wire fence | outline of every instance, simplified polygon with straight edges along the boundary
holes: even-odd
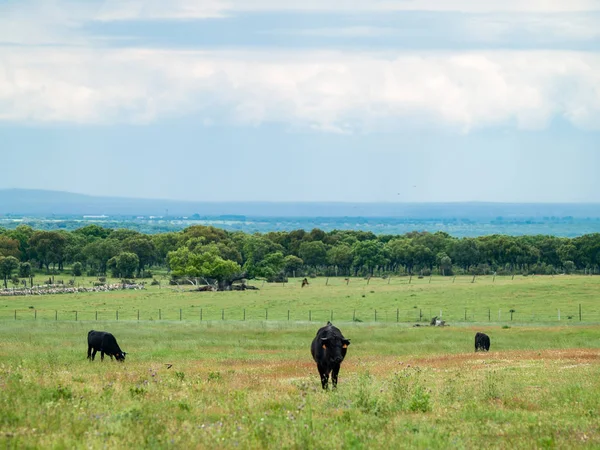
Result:
[[[172,321],[190,322],[231,321],[235,322],[248,321],[308,322],[324,323],[328,321],[345,322],[355,322],[410,323],[428,325],[435,316],[449,325],[453,323],[479,323],[483,322],[504,323],[534,323],[538,322],[575,323],[600,323],[600,309],[583,310],[580,304],[561,310],[551,310],[533,309],[519,311],[507,308],[458,308],[454,307],[446,309],[429,307],[405,309],[293,309],[271,308],[206,308],[202,307],[172,308],[148,310],[132,309],[102,310],[78,310],[24,309],[0,310],[0,320],[33,321]]]

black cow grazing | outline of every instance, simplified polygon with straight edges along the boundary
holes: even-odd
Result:
[[[91,330],[88,334],[88,347],[87,358],[93,361],[98,350],[101,352],[101,361],[103,361],[105,353],[113,359],[113,355],[118,361],[125,361],[126,352],[122,352],[115,338],[111,333],[100,331]]]
[[[311,345],[311,351],[313,358],[317,364],[318,371],[321,378],[322,388],[327,390],[330,373],[334,390],[336,388],[340,366],[347,352],[347,348],[350,344],[350,340],[345,338],[339,329],[328,322],[326,326],[319,329]]]
[[[479,332],[475,334],[475,352],[480,351],[489,351],[490,345],[490,338],[486,334]]]

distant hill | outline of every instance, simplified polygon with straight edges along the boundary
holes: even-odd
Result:
[[[12,215],[37,217],[98,215],[115,216],[164,216],[175,217],[189,217],[196,214],[202,217],[229,216],[273,217],[399,217],[421,219],[450,219],[491,220],[501,217],[505,219],[520,219],[550,217],[600,218],[600,204],[561,204],[477,203],[372,203],[314,202],[198,202],[117,197],[103,197],[47,190],[4,189],[0,191],[0,216]]]

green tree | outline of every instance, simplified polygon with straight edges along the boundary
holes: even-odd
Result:
[[[294,255],[289,255],[284,258],[284,269],[287,274],[292,274],[301,269],[305,262],[300,258]]]
[[[18,259],[21,257],[21,253],[19,249],[19,241],[16,240],[4,235],[0,235],[0,256],[12,256]]]
[[[35,231],[31,237],[29,242],[32,255],[39,263],[43,268],[44,266],[48,272],[50,264],[54,265],[59,264],[59,270],[62,270],[62,266],[65,256],[65,251],[67,242],[67,238],[65,233],[61,231]]]
[[[19,267],[19,260],[13,256],[9,256],[5,257],[0,255],[0,276],[3,276],[5,290],[8,286],[8,279],[12,277],[12,273]]]
[[[97,269],[99,273],[103,274],[106,273],[108,260],[117,255],[121,252],[120,242],[116,240],[108,238],[103,240],[97,240],[85,246],[82,252],[85,256],[88,263],[93,267]]]
[[[18,225],[15,229],[8,232],[7,235],[10,238],[19,241],[19,249],[22,262],[31,259],[30,250],[30,245],[29,241],[34,233],[33,227],[26,225]]]
[[[242,271],[240,265],[233,261],[225,260],[215,253],[208,252],[201,254],[192,252],[186,247],[182,247],[177,250],[168,254],[168,261],[174,277],[178,277],[201,278],[208,282],[215,281],[219,290],[230,290],[233,282],[246,276]]]
[[[322,266],[327,263],[327,247],[323,242],[319,241],[312,241],[310,242],[304,242],[300,245],[299,250],[299,257],[303,260],[306,265],[314,267]]]
[[[353,264],[355,268],[367,267],[369,274],[373,275],[375,268],[386,265],[388,262],[385,249],[384,244],[375,240],[369,240],[367,241],[360,241],[355,244],[353,250],[354,257]]]
[[[480,254],[477,240],[470,238],[464,238],[454,242],[450,248],[449,255],[454,262],[465,270],[472,266],[476,266],[480,261]]]
[[[151,237],[153,243],[156,250],[156,257],[157,261],[161,264],[166,264],[167,256],[169,252],[177,250],[181,239],[181,233],[175,232],[170,232],[166,233],[162,233],[156,234]]]
[[[72,272],[73,276],[77,277],[82,275],[83,273],[83,266],[81,262],[75,262],[72,267]]]
[[[32,268],[30,263],[28,262],[24,262],[19,264],[19,277],[22,278],[27,278],[31,277],[32,272]]]
[[[352,248],[346,244],[339,244],[327,250],[327,262],[331,265],[335,267],[343,273],[348,275],[352,266],[353,261],[354,257]]]
[[[85,238],[94,240],[94,238],[105,239],[114,231],[109,228],[104,228],[96,224],[91,224],[77,229],[73,231],[73,234],[79,235]]]
[[[263,277],[270,279],[282,273],[284,266],[284,255],[280,252],[276,252],[267,255],[266,257],[255,266],[255,272],[256,276]]]
[[[452,261],[450,257],[444,252],[441,252],[436,255],[436,262],[442,275],[443,276],[450,275],[451,273],[452,265]]]
[[[266,259],[268,255],[279,252],[279,253],[283,254],[284,250],[282,246],[271,241],[258,234],[248,235],[243,239],[242,249],[243,248],[244,269],[250,278],[253,278],[259,276],[261,262]]]
[[[110,269],[114,277],[118,277],[129,278],[133,277],[139,266],[139,260],[138,256],[134,253],[128,252],[123,252],[116,256],[108,260],[107,264],[107,268]]]
[[[122,249],[127,252],[135,254],[139,260],[137,271],[138,269],[138,275],[147,267],[154,263],[156,256],[156,249],[153,242],[149,236],[142,235],[125,239],[122,243]]]

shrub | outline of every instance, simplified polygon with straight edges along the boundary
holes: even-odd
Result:
[[[81,263],[82,262],[75,262],[72,267],[72,272],[73,276],[81,276],[83,272],[83,267]]]

